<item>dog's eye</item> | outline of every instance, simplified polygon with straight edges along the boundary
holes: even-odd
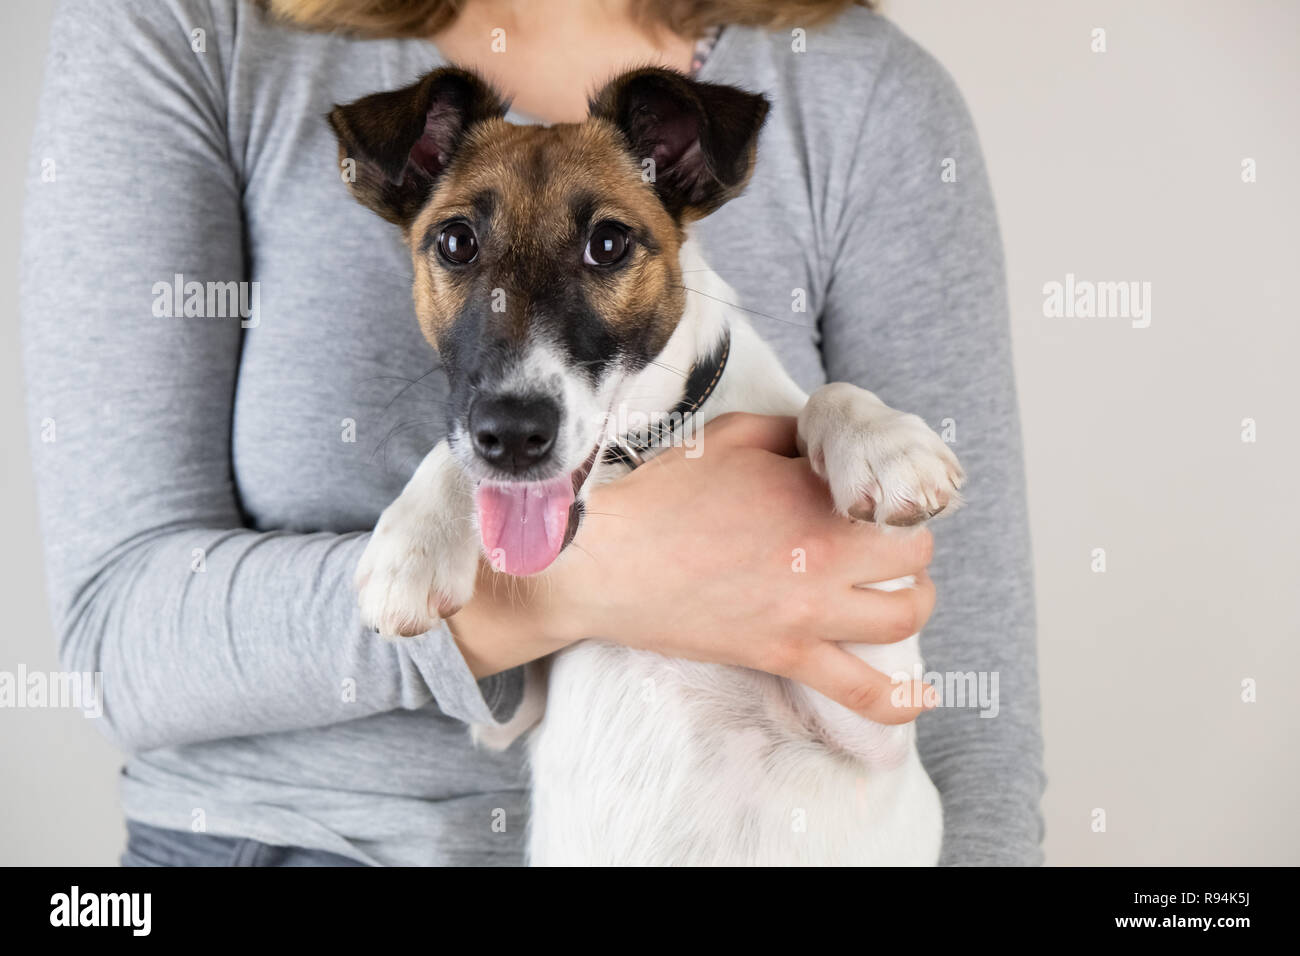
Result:
[[[630,246],[627,229],[613,222],[602,222],[595,227],[585,249],[583,261],[589,265],[606,266],[614,264],[624,258]]]
[[[470,263],[476,258],[478,249],[477,239],[471,226],[467,222],[459,221],[448,224],[441,232],[438,239],[438,249],[443,258],[452,264],[462,265]]]

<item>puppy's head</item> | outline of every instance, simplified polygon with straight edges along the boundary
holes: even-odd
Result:
[[[350,190],[360,202],[402,229],[414,259],[414,306],[424,334],[439,353],[450,383],[448,434],[453,450],[478,489],[478,517],[485,547],[499,570],[526,575],[545,569],[572,538],[580,513],[574,501],[600,451],[608,413],[619,385],[656,358],[676,328],[685,304],[678,255],[687,224],[713,211],[744,188],[752,169],[757,138],[768,108],[765,98],[730,87],[699,83],[669,70],[646,68],[620,75],[593,98],[585,122],[544,127],[507,124],[505,103],[474,73],[447,67],[407,87],[366,97],[329,113],[343,160],[351,160]]]

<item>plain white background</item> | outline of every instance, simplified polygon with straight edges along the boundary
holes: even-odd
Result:
[[[1300,211],[1300,5],[1288,0],[1117,0],[1043,3],[1032,0],[890,0],[883,10],[948,66],[968,98],[991,169],[1005,238],[1034,537],[1047,763],[1047,859],[1050,864],[1300,864],[1300,778],[1293,736],[1300,727],[1300,704],[1289,682],[1300,668],[1300,523],[1296,510],[1298,392],[1293,371],[1300,348],[1295,292]],[[115,784],[121,759],[78,712],[0,710],[0,863],[113,864],[123,841]],[[57,668],[45,606],[17,344],[16,294],[0,305],[0,448],[1,606],[0,670]],[[18,229],[30,137],[52,3],[6,3],[0,13],[0,66],[4,79],[0,262],[6,287],[16,290]],[[1086,280],[1151,282],[1151,325],[1139,330],[1126,320],[1045,318],[1043,286],[1069,273]],[[1246,417],[1257,421],[1258,441],[1240,439]],[[1256,681],[1257,702],[1242,702],[1244,680]],[[1242,161],[1256,163],[1257,182],[1242,182]],[[1096,548],[1105,548],[1107,571],[1091,570]],[[1092,52],[1094,29],[1105,30],[1106,52]],[[1106,813],[1106,832],[1093,832],[1096,809]]]

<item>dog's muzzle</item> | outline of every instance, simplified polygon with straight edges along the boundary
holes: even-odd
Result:
[[[533,575],[547,569],[574,538],[583,513],[578,495],[598,460],[637,468],[653,449],[672,445],[677,429],[693,416],[714,392],[726,366],[731,342],[728,330],[709,355],[694,364],[687,377],[682,399],[644,436],[620,436],[607,446],[599,441],[582,466],[571,473],[542,481],[484,481],[477,487],[476,501],[482,544],[492,566],[498,571],[517,576]],[[471,411],[470,428],[476,454],[506,474],[526,472],[549,458],[560,418],[559,410],[550,399],[480,399]]]

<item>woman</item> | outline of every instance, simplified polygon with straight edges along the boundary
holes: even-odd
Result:
[[[945,801],[945,863],[1037,863],[1042,779],[1026,517],[1000,249],[988,184],[968,114],[944,71],[879,16],[837,0],[758,4],[737,0],[541,3],[348,0],[274,0],[268,9],[240,0],[66,1],[57,18],[35,146],[29,207],[22,291],[31,414],[58,438],[34,443],[53,606],[65,667],[104,672],[105,725],[129,757],[122,781],[131,864],[518,863],[526,812],[521,747],[493,755],[472,747],[464,724],[506,722],[521,698],[520,665],[589,635],[678,655],[766,669],[804,682],[876,719],[900,722],[918,711],[892,707],[889,679],[838,650],[828,637],[892,641],[925,624],[924,652],[933,672],[996,674],[997,702],[950,700],[919,722],[921,754]],[[930,536],[884,536],[832,517],[827,496],[791,449],[791,422],[746,415],[709,430],[710,453],[692,462],[679,454],[599,491],[577,544],[591,559],[562,562],[546,589],[510,587],[486,574],[474,600],[444,628],[395,644],[360,627],[350,578],[375,520],[441,433],[445,383],[411,316],[409,262],[396,232],[349,200],[323,113],[333,104],[399,85],[447,60],[477,69],[513,98],[515,121],[580,120],[587,92],[628,64],[654,62],[767,93],[773,104],[750,190],[699,227],[704,250],[805,389],[828,379],[855,382],[943,427],[971,476],[968,508],[943,524],[934,565],[946,598],[931,619]],[[834,571],[812,576],[815,600],[790,601],[790,541],[814,540],[838,555]],[[883,594],[851,584],[919,573],[917,590]],[[704,520],[735,535],[699,535]]]

